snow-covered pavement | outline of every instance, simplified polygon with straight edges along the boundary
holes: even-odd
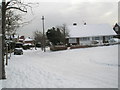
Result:
[[[117,88],[118,86],[118,47],[119,46],[116,45],[112,46],[108,46],[91,48],[81,49],[66,50],[64,51],[50,52],[48,49],[45,53],[40,50],[26,50],[23,55],[12,55],[11,60],[9,60],[9,64],[6,68],[7,76],[7,80],[4,80],[2,86],[4,88]]]

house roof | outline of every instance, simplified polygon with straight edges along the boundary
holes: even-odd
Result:
[[[19,41],[24,41],[24,39],[19,39]]]
[[[33,39],[29,38],[27,38],[23,41],[33,41]]]
[[[13,35],[9,36],[10,35],[6,35],[6,37],[8,40],[11,36],[12,40],[13,38],[16,39],[18,38],[18,35],[14,35],[14,38]]]
[[[81,25],[77,26],[79,25],[73,26],[68,26],[69,34],[70,37],[83,37],[98,36],[102,36],[106,35],[104,36],[109,35],[116,35],[116,34],[113,29],[109,24],[92,24],[88,25]]]
[[[30,43],[25,43],[23,46],[29,45],[33,45]]]

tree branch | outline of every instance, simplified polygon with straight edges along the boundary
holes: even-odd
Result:
[[[10,3],[10,1],[6,3],[5,7],[7,7]]]
[[[27,10],[24,10],[20,8],[16,7],[10,7],[6,8],[6,10],[13,9],[17,9],[23,12],[26,12],[27,14]]]
[[[17,0],[11,0],[7,2],[5,6],[7,9],[7,6],[12,2]]]

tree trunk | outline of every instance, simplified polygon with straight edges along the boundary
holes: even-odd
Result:
[[[2,79],[2,35],[0,30],[0,79]],[[1,31],[1,26],[0,29]]]
[[[5,52],[4,50],[5,46],[5,21],[6,15],[5,17],[6,13],[5,15],[6,11],[5,6],[5,0],[3,0],[2,3],[2,79],[6,79],[5,70],[4,56]]]

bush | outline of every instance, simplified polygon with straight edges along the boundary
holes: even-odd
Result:
[[[50,49],[52,51],[56,51],[63,50],[67,50],[67,46],[61,45],[57,45],[55,46],[51,46]]]
[[[81,48],[86,48],[91,47],[93,46],[84,45],[86,46],[74,45],[76,46],[71,46],[70,49],[74,49]]]

